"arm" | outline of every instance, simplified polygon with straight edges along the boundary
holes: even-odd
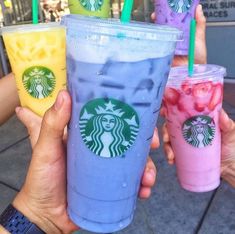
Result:
[[[19,99],[15,82],[14,76],[12,73],[0,79],[0,125],[1,125],[11,117],[14,113],[15,108],[19,105]]]
[[[46,113],[42,122],[39,138],[35,142],[31,161],[26,178],[25,183],[15,198],[12,204],[15,208],[29,220],[36,225],[47,234],[52,234],[71,233],[79,228],[69,219],[67,211],[66,186],[66,166],[65,159],[66,155],[65,146],[63,141],[64,129],[70,119],[71,107],[71,101],[69,95],[66,91],[62,91],[58,97],[56,103]],[[24,108],[19,107],[18,112],[22,114],[22,110],[19,110]]]

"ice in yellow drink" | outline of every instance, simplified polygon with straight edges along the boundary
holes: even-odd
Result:
[[[43,116],[46,110],[54,103],[59,90],[66,88],[66,75],[65,38],[65,28],[56,23],[49,24],[27,25],[8,27],[2,30],[3,37],[13,72],[15,76],[19,95],[22,106],[29,108],[37,114]]]

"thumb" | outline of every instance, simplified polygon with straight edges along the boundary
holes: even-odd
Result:
[[[196,38],[200,38],[201,40],[205,40],[206,24],[206,19],[203,12],[202,7],[203,6],[199,4],[196,9],[195,18],[197,23],[196,34]]]
[[[156,20],[156,13],[154,11],[151,15],[151,20],[155,22]]]
[[[203,13],[202,6],[199,4],[196,9],[196,11],[195,18],[197,23],[196,30],[196,36],[195,47],[196,45],[195,54],[195,63],[198,63],[203,64],[207,62],[207,58],[206,39],[206,19]]]
[[[235,128],[235,124],[232,119],[230,119],[226,112],[222,109],[219,117],[220,127],[221,131],[224,133],[230,132],[231,131]]]
[[[64,131],[65,128],[70,118],[71,114],[71,99],[67,91],[63,90],[61,91],[60,91],[58,95],[55,103],[45,114],[42,123],[42,125],[38,141],[38,148],[42,150],[48,150],[54,148],[55,150],[58,146],[60,147],[63,139]]]
[[[151,149],[157,149],[160,145],[158,131],[157,127],[156,129],[155,127],[154,132],[152,139],[151,145]]]

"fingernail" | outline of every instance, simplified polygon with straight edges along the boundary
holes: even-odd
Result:
[[[61,109],[64,99],[63,100],[63,96],[60,91],[59,93],[56,100],[54,107],[56,111],[59,111]]]
[[[15,110],[16,113],[18,114],[21,110],[23,108],[19,107],[16,107]]]
[[[201,13],[202,11],[202,5],[200,4],[199,3],[198,7],[200,11]]]
[[[152,178],[155,178],[155,171],[153,169],[149,169],[148,172],[148,176]]]
[[[165,133],[163,136],[163,142],[165,143],[169,142],[169,139],[167,135]]]
[[[203,9],[201,4],[199,5],[200,15],[201,17],[205,17],[204,14]]]

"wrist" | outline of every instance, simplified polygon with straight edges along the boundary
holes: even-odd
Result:
[[[43,231],[48,234],[61,234],[62,232],[52,221],[45,216],[45,214],[46,212],[42,210],[43,211],[37,210],[36,204],[30,204],[30,202],[21,192],[19,193],[18,193],[13,202],[12,205],[20,212],[26,217],[28,218],[28,220],[36,225]]]
[[[10,234],[4,227],[0,225],[0,233],[3,234]]]

